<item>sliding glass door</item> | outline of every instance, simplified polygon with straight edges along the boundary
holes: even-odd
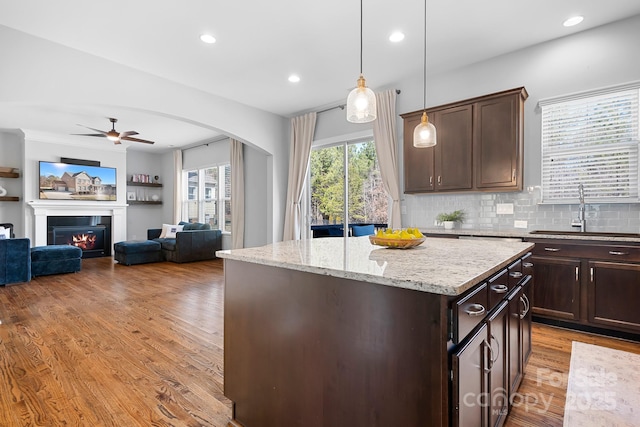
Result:
[[[388,217],[388,197],[383,187],[374,144],[373,140],[364,140],[326,147],[320,147],[312,149],[310,161],[310,175],[308,193],[310,226],[337,224],[343,224],[346,216],[348,224],[386,224]]]

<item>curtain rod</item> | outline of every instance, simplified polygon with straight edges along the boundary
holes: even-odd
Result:
[[[346,104],[341,104],[339,105],[338,105],[321,110],[317,111],[316,114],[318,114],[333,110],[339,108],[343,111],[346,106]],[[400,94],[401,92],[401,90],[397,89],[395,90],[396,94]]]
[[[201,143],[188,147],[182,149],[182,151],[186,151],[192,149],[204,146],[208,146],[209,144],[223,141],[231,138],[227,136],[221,136],[216,138],[215,138],[207,142]]]

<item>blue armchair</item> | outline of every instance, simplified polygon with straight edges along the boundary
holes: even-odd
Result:
[[[31,265],[30,242],[29,238],[20,238],[16,239],[0,239],[0,285],[4,285],[13,283],[28,282],[31,280]]]

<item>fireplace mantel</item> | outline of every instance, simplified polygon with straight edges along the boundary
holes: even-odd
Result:
[[[33,227],[27,227],[27,230],[33,230],[33,235],[26,237],[30,237],[34,246],[42,246],[47,245],[47,216],[111,216],[112,242],[118,242],[126,240],[126,211],[127,205],[107,202],[79,203],[65,203],[46,201],[32,201],[27,203],[33,210]]]

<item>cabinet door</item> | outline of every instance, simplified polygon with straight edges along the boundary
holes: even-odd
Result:
[[[580,311],[580,259],[542,257],[534,256],[532,259],[536,286],[533,293],[533,313],[539,315],[551,318],[561,319],[578,320]]]
[[[522,299],[523,292],[522,287],[519,287],[510,297],[508,301],[509,327],[509,374],[508,378],[509,382],[509,396],[513,395],[517,390],[521,382],[523,372],[522,341],[521,315],[524,309],[523,298]]]
[[[605,262],[589,262],[588,321],[594,324],[601,325],[640,332],[640,311],[637,306],[640,301],[640,264]]]
[[[500,305],[487,320],[488,330],[488,341],[490,345],[489,352],[489,389],[490,402],[488,402],[489,410],[489,427],[499,427],[503,424],[508,412],[508,316],[508,305],[507,301],[503,301]]]
[[[483,323],[473,336],[452,355],[453,385],[452,384],[453,395],[452,426],[457,427],[485,427],[487,423],[487,407],[489,398],[486,392],[488,386],[487,381],[487,375],[489,364],[488,355],[489,351],[487,323]]]
[[[434,159],[435,147],[423,148],[415,148],[413,145],[413,132],[415,128],[420,122],[421,116],[421,112],[415,114],[404,119],[404,155],[403,159],[404,165],[404,179],[405,193],[416,193],[433,191],[435,187],[434,166]]]
[[[522,179],[518,183],[518,178],[521,173],[521,163],[522,149],[520,139],[520,109],[519,104],[520,94],[518,93],[477,102],[475,106],[475,133],[474,142],[475,174],[475,186],[480,189],[503,188],[522,189]]]
[[[520,321],[522,341],[522,363],[523,373],[532,351],[532,310],[534,295],[534,279],[530,276],[525,279],[525,281],[522,286],[522,294],[520,298],[520,301],[523,307],[520,317]]]
[[[448,190],[463,190],[472,188],[472,151],[473,133],[472,129],[473,117],[473,105],[463,106],[439,110],[433,114],[433,122],[436,128],[437,136],[437,144],[435,148],[435,178],[437,191]]]

